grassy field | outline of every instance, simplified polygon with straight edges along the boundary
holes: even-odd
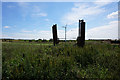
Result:
[[[73,44],[76,44],[74,43],[61,43],[56,46],[53,46],[52,43],[13,43],[15,42],[7,43],[2,43],[2,76],[3,80],[11,79],[15,80],[24,78],[25,79],[40,79],[48,80],[50,79],[55,80],[53,79],[69,80],[74,79],[74,80],[82,78],[91,78],[106,79],[110,78],[118,80],[120,79],[120,54],[120,49],[118,45],[113,45],[105,43],[90,41],[92,42],[86,42],[86,46],[85,44],[84,48],[80,48]]]

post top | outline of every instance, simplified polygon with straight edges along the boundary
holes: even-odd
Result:
[[[84,22],[83,18],[82,20],[79,20],[79,22]]]

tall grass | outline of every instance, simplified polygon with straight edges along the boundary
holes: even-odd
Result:
[[[21,78],[28,79],[71,79],[90,78],[106,79],[109,78],[116,79],[120,79],[120,75],[119,77],[120,71],[120,63],[119,65],[120,57],[120,49],[118,46],[102,43],[96,42],[95,42],[90,43],[86,43],[86,44],[83,49],[76,46],[72,43],[60,44],[56,46],[48,45],[35,45],[31,43],[26,45],[24,42],[24,44],[20,43],[21,44],[15,43],[3,43],[2,50],[2,72],[2,76],[3,80],[10,79],[23,79]]]

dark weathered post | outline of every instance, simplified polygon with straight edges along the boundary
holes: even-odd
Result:
[[[58,44],[57,31],[57,24],[56,24],[52,26],[53,38],[53,43],[55,47],[55,44]]]
[[[77,39],[77,44],[79,47],[83,47],[85,43],[85,24],[84,20],[79,20],[79,33]]]

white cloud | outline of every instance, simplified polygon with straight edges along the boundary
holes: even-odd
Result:
[[[72,29],[67,31],[67,39],[72,39],[76,40],[78,35],[78,28],[72,28]]]
[[[118,39],[120,39],[120,20],[118,23]]]
[[[47,16],[47,13],[44,12],[44,10],[42,10],[40,6],[32,5],[30,4],[32,3],[24,2],[18,2],[19,7],[20,5],[21,14],[23,18],[23,20],[26,20],[26,16],[33,17],[31,18],[36,17],[43,17]]]
[[[4,26],[4,28],[10,28],[10,26]]]
[[[118,11],[114,11],[116,12],[113,12],[106,17],[110,19],[111,18],[117,18],[118,16]]]
[[[96,4],[97,7],[101,7],[111,3],[113,2],[103,2],[95,1],[94,4]]]
[[[2,33],[2,38],[11,38],[11,37],[7,35]]]
[[[84,19],[89,16],[93,16],[101,13],[105,11],[103,10],[105,9],[97,7],[94,5],[85,4],[81,3],[82,4],[78,3],[75,3],[73,8],[70,10],[72,11],[66,14],[62,17],[62,23],[65,24],[71,25],[72,24],[76,23],[79,19],[83,19],[84,17]]]
[[[7,34],[4,33],[3,38],[7,38],[20,39],[48,39],[52,38],[52,31],[42,31],[34,30],[32,31],[22,30],[22,32],[15,33],[11,33]]]
[[[9,8],[15,8],[17,6],[8,5],[10,6],[6,6]]]
[[[86,35],[87,37],[85,38],[90,39],[118,39],[118,21],[112,21],[107,25],[97,27],[87,30],[87,34]]]
[[[43,16],[43,17],[47,16],[47,13],[38,13],[36,14],[32,14],[32,16],[39,16],[39,17]]]
[[[31,32],[33,31],[25,30],[20,31],[23,32],[27,32],[25,33],[29,32]]]
[[[118,21],[111,21],[109,24],[102,26],[95,27],[87,30],[86,28],[86,37],[84,38],[89,39],[118,39]],[[76,40],[78,36],[78,28],[72,28],[72,29],[67,31],[67,39],[72,39]]]
[[[23,20],[26,20],[26,16],[27,16],[31,13],[30,10],[31,12],[31,7],[28,6],[30,6],[29,3],[25,2],[17,2],[19,7],[20,7],[20,9]]]
[[[43,19],[46,21],[51,21],[48,19]]]
[[[58,30],[57,34],[58,32],[58,37],[61,41],[62,38],[62,41],[65,37],[65,31],[63,30]]]
[[[52,30],[49,31],[45,30],[39,30],[41,31],[37,30],[33,30],[31,31],[25,30],[20,31],[22,32],[16,33],[9,33],[8,35],[6,34],[3,35],[3,38],[7,38],[20,39],[45,39],[49,40],[49,39],[53,38]],[[59,39],[64,38],[64,30],[58,30],[57,34],[58,32],[58,38],[61,38]]]
[[[99,7],[100,7],[104,6],[113,2],[118,2],[120,0],[95,0],[94,3],[95,4]]]
[[[102,26],[95,27],[90,29],[86,30],[86,39],[118,39],[118,21],[111,21],[109,24]],[[11,36],[5,36],[8,37],[17,39],[21,39],[19,38],[24,39],[49,39],[53,37],[52,32],[52,30],[48,31],[42,31],[44,30],[40,31],[36,30],[30,31],[26,31],[25,29],[25,31],[21,33],[9,34]],[[78,28],[72,28],[71,30],[67,30],[67,39],[72,39],[76,40],[78,35]],[[64,39],[65,35],[65,34],[64,30],[58,30],[58,38],[63,39]]]
[[[37,13],[41,11],[41,8],[38,6],[33,6],[33,12]]]
[[[18,2],[18,5],[23,8],[28,8],[29,4],[30,3],[24,2]]]

